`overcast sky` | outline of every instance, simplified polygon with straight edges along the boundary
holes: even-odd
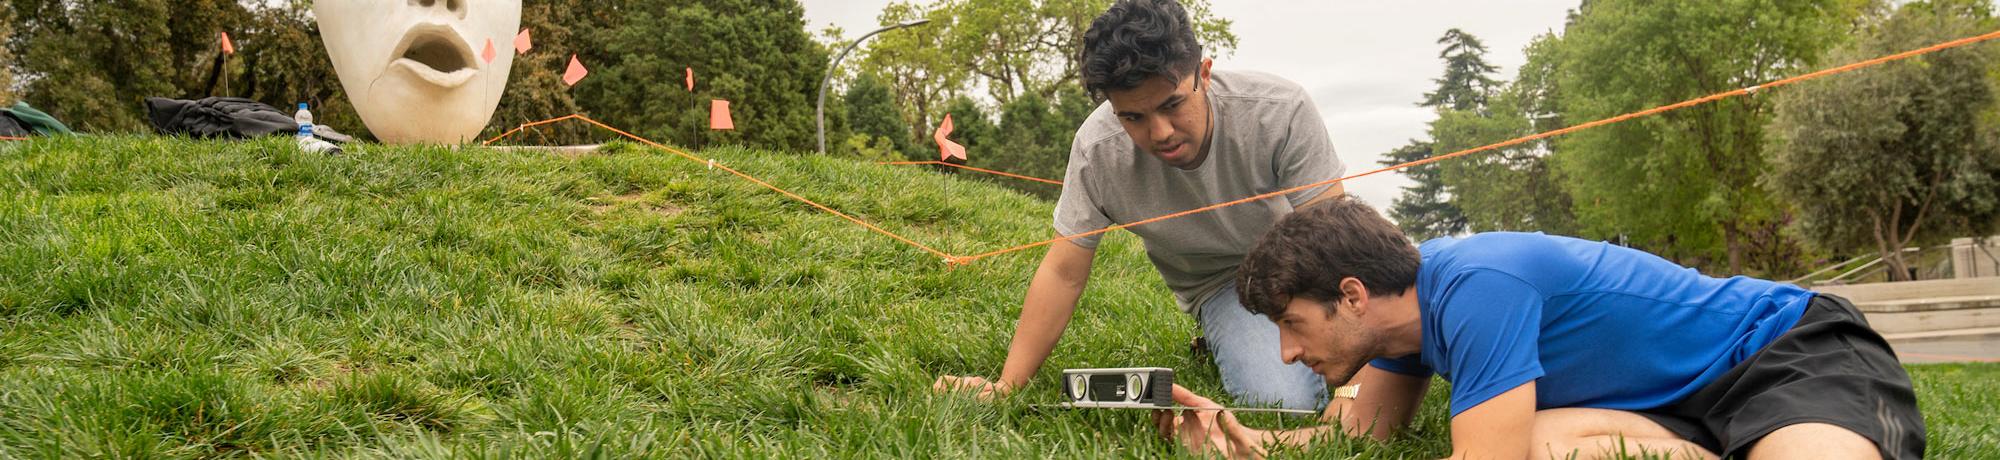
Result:
[[[1414,105],[1443,71],[1436,40],[1448,28],[1458,27],[1480,38],[1490,49],[1489,62],[1502,66],[1500,78],[1507,80],[1525,59],[1521,50],[1536,35],[1559,30],[1567,12],[1579,5],[1579,0],[1409,0],[1385,1],[1267,0],[1212,0],[1216,14],[1234,21],[1233,31],[1240,40],[1234,54],[1217,58],[1217,69],[1254,69],[1291,79],[1309,90],[1330,132],[1338,154],[1352,173],[1374,169],[1384,153],[1424,134],[1433,112]],[[875,17],[890,0],[803,0],[810,30],[817,31],[829,24],[839,25],[850,37],[875,29]],[[1381,174],[1346,183],[1348,191],[1383,209],[1407,182],[1400,174]]]

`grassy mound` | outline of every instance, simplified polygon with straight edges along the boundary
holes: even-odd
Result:
[[[1152,436],[1143,412],[1046,412],[1027,405],[1057,401],[1054,369],[1143,365],[1175,367],[1196,391],[1220,394],[1213,366],[1185,351],[1195,325],[1172,308],[1169,295],[1129,233],[1107,237],[1082,308],[1040,379],[1020,397],[988,405],[929,392],[938,373],[997,374],[1038,250],[948,270],[937,258],[707,167],[653,150],[616,144],[595,155],[563,156],[531,151],[366,146],[342,156],[301,155],[283,139],[237,143],[112,136],[0,144],[0,457],[462,456],[1117,457],[1171,455],[1179,449]],[[1048,237],[1051,205],[1000,187],[921,170],[737,149],[717,149],[706,155],[948,252],[964,254]],[[1996,366],[1916,367],[1939,456],[1993,455]],[[1335,441],[1313,457],[1434,457],[1446,453],[1444,407],[1434,393],[1414,437],[1386,445]],[[1248,417],[1263,428],[1296,423],[1293,419]]]

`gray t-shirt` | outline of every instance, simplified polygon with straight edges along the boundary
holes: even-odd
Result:
[[[1327,131],[1308,94],[1295,83],[1265,73],[1214,71],[1206,95],[1213,119],[1211,149],[1199,168],[1186,171],[1166,164],[1134,144],[1107,103],[1098,106],[1076,133],[1053,226],[1064,237],[1097,230],[1119,223],[1127,223],[1341,177],[1345,171],[1332,146]],[[1191,313],[1231,280],[1254,241],[1286,213],[1318,196],[1327,188],[1322,186],[1286,195],[1284,199],[1268,199],[1129,228],[1143,240],[1149,257],[1174,293],[1181,311]],[[1086,248],[1095,248],[1100,238],[1096,236],[1071,240]]]

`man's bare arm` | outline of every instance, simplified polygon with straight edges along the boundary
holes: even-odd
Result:
[[[1348,383],[1361,385],[1358,395],[1352,400],[1335,398],[1321,417],[1322,421],[1339,423],[1286,431],[1263,431],[1265,444],[1278,443],[1303,446],[1311,442],[1313,438],[1329,434],[1337,425],[1347,437],[1368,437],[1381,441],[1388,440],[1412,421],[1428,388],[1429,378],[1404,375],[1386,371],[1367,365]]]
[[[938,391],[973,390],[983,397],[999,396],[1028,383],[1048,357],[1070,320],[1089,278],[1095,250],[1065,241],[1051,244],[1031,281],[1009,350],[1008,358],[997,381],[989,382],[983,377],[942,375],[933,386]]]
[[[1503,459],[1510,460],[1528,458],[1532,445],[1530,439],[1536,411],[1536,382],[1530,381],[1459,413],[1451,422],[1451,433],[1453,452],[1450,458],[1456,460],[1489,459]]]
[[[1028,293],[1000,379],[1003,384],[1017,388],[1028,383],[1047,359],[1072,317],[1090,275],[1095,251],[1072,242],[1065,241],[1052,244],[1030,284]]]

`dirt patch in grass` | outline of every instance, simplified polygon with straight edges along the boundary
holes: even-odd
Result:
[[[325,390],[331,388],[334,383],[357,373],[366,372],[348,363],[336,360],[330,367],[329,371],[317,378],[310,379],[302,381],[302,385],[315,390]]]
[[[600,197],[593,197],[585,200],[590,209],[597,215],[604,215],[622,206],[631,205],[636,205],[661,216],[672,216],[681,214],[686,208],[669,203],[650,203],[645,200],[646,192],[632,192],[624,194]]]

